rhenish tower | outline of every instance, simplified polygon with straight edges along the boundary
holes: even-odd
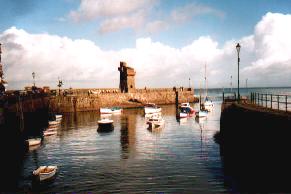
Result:
[[[119,66],[118,71],[120,71],[120,82],[119,87],[122,93],[134,92],[135,90],[135,75],[136,73],[132,67],[128,67],[126,63],[127,62],[120,62],[120,68]]]

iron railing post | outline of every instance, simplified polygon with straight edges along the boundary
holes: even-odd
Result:
[[[285,101],[286,105],[285,103],[286,107],[286,111],[287,113],[288,106],[287,99],[288,101],[287,96],[286,94],[285,99]]]
[[[277,95],[277,103],[278,111],[280,107],[279,106],[279,95]]]
[[[273,95],[271,93],[271,110],[273,107]]]

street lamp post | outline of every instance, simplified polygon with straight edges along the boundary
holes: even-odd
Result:
[[[59,88],[59,95],[61,95],[61,88],[63,84],[62,79],[61,81],[58,77],[58,85],[57,85]]]
[[[33,81],[33,85],[35,88],[35,72],[32,72]]]
[[[246,80],[246,88],[248,91],[248,77]]]
[[[232,74],[230,77],[230,93],[232,93]]]
[[[241,44],[237,43],[236,47],[238,58],[238,103],[240,101],[240,97],[239,84],[239,65],[240,59],[239,55],[241,46],[239,45]]]
[[[190,77],[189,80],[189,88],[191,88],[190,81]]]

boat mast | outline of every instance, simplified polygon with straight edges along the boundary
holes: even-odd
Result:
[[[205,64],[205,78],[204,76],[205,82],[205,97],[206,99],[208,94],[207,93],[207,83],[206,70],[206,62]]]
[[[201,89],[201,80],[199,83],[199,108],[201,111],[201,103],[202,105],[201,98],[201,92],[202,94]]]

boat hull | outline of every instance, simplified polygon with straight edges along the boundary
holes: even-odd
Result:
[[[36,138],[34,139],[28,139],[27,141],[29,146],[35,146],[41,144],[41,138]]]
[[[34,171],[33,170],[33,175],[37,181],[42,182],[51,180],[55,177],[57,170],[57,166],[40,166],[39,168]],[[41,172],[46,168],[52,169],[48,172]]]
[[[57,131],[45,131],[43,132],[44,136],[49,136],[57,134]]]
[[[145,109],[145,114],[148,114],[157,113],[161,112],[161,108],[155,108],[149,107],[145,107],[144,111]]]
[[[120,114],[122,111],[122,109],[120,108],[100,108],[100,113],[103,114]]]
[[[60,121],[49,121],[49,125],[56,125],[60,124]]]

